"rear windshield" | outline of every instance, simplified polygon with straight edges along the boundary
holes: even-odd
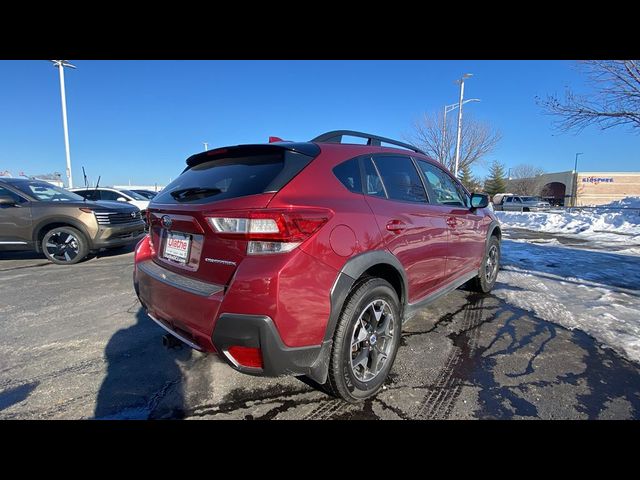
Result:
[[[219,158],[201,163],[184,171],[180,176],[166,187],[153,199],[154,203],[168,204],[177,203],[198,204],[273,191],[277,191],[289,181],[311,161],[311,157],[301,154],[282,150],[275,153],[240,156],[232,158]]]

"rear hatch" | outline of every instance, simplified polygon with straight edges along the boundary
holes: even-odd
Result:
[[[246,255],[249,239],[241,235],[231,235],[217,232],[213,222],[213,218],[240,219],[267,207],[274,195],[319,154],[319,148],[314,144],[283,143],[279,144],[237,146],[208,151],[190,157],[184,172],[153,199],[148,208],[148,216],[155,262],[172,271],[207,282],[225,285],[229,283],[237,267]]]

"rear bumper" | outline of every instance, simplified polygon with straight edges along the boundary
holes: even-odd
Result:
[[[331,346],[331,340],[315,346],[291,348],[284,345],[272,320],[267,316],[232,314],[222,314],[217,321],[212,340],[217,352],[225,359],[230,366],[239,371],[249,374],[273,377],[287,375],[306,375],[318,381],[326,369],[323,359],[328,359]],[[244,367],[238,364],[228,352],[230,346],[241,346],[259,348],[262,355],[263,369]]]
[[[100,226],[97,233],[92,242],[91,248],[95,249],[122,246],[137,242],[145,236],[145,224],[141,221],[130,224],[107,226]]]
[[[300,347],[288,347],[283,341],[273,320],[267,315],[220,313],[225,294],[223,286],[203,282],[177,274],[161,267],[149,259],[136,264],[134,272],[134,287],[140,301],[149,316],[161,327],[191,347],[200,351],[217,353],[234,369],[247,374],[274,377],[288,375],[306,375],[322,383],[326,377],[327,365],[332,342],[326,341],[320,344]],[[239,365],[227,350],[232,346],[258,347],[261,351],[263,368],[252,368]]]

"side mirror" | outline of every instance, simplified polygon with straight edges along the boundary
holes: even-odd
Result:
[[[473,209],[482,208],[486,208],[489,204],[489,199],[488,195],[484,194],[477,193],[473,193],[471,199],[471,204]]]
[[[123,202],[127,202],[130,200],[128,200],[124,197],[119,197],[118,196],[117,201]]]
[[[0,205],[12,206],[16,205],[16,202],[13,197],[6,195],[0,195]]]

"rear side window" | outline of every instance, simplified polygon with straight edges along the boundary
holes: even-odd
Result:
[[[121,193],[105,190],[100,190],[98,191],[101,200],[104,200],[117,201],[118,198],[124,198],[124,197]]]
[[[354,158],[343,163],[337,166],[333,169],[334,174],[347,189],[355,193],[362,193],[362,185],[358,160]]]
[[[25,199],[11,191],[0,186],[0,196],[6,196],[10,197],[17,203],[25,203],[26,201]]]
[[[89,189],[85,190],[81,190],[75,191],[73,192],[89,200],[99,200],[100,198],[100,193],[96,191],[94,190],[96,189]]]
[[[386,198],[386,195],[382,181],[370,158],[363,159],[363,164],[365,187],[365,194],[379,197]]]
[[[412,161],[409,157],[399,156],[380,156],[374,158],[375,164],[382,178],[389,199],[401,201],[418,202],[427,202],[427,197],[422,182],[416,169]]]
[[[166,204],[177,203],[199,204],[268,192],[276,192],[285,185],[311,161],[312,157],[298,153],[284,150],[273,153],[268,153],[212,159],[196,165],[186,170],[154,198],[153,202]]]

